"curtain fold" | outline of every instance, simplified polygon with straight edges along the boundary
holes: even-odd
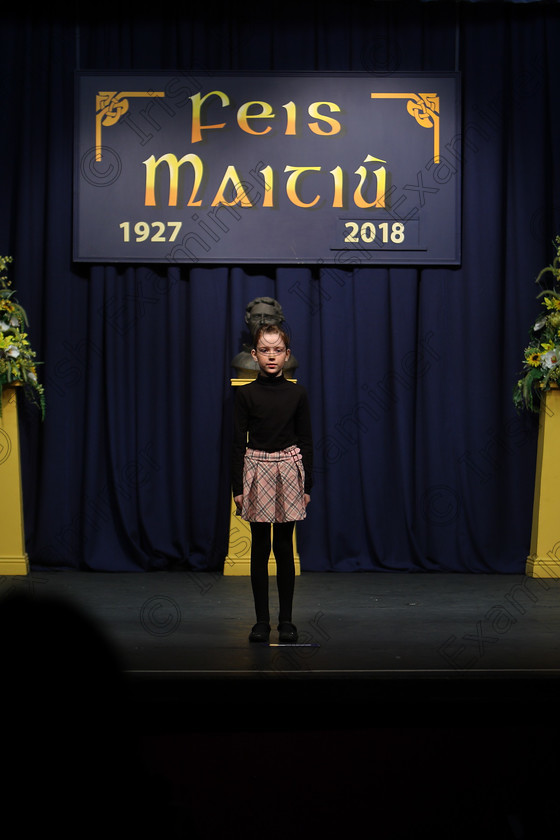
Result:
[[[511,394],[536,306],[534,277],[552,258],[552,239],[560,230],[555,50],[560,34],[559,8],[555,4],[418,3],[370,5],[369,12],[327,17],[313,3],[299,16],[247,6],[239,15],[197,11],[190,19],[94,14],[77,19],[60,14],[5,19],[0,35],[0,80],[7,123],[0,140],[5,171],[0,208],[0,253],[13,255],[12,283],[29,315],[31,341],[44,365],[39,369],[48,397],[45,423],[24,403],[20,412],[27,549],[33,567],[101,571],[220,570],[228,550],[230,500],[229,463],[233,360],[245,338],[244,308],[255,296],[273,296],[282,304],[299,365],[295,376],[308,388],[314,422],[315,482],[308,518],[297,529],[303,571],[522,573],[529,547],[537,430],[537,419],[515,414]],[[463,184],[461,267],[281,266],[85,266],[71,262],[74,70],[177,69],[184,71],[362,71],[376,73],[455,70],[463,74],[463,135],[443,150],[446,162]]]

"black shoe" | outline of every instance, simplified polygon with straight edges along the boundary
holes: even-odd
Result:
[[[294,624],[290,622],[282,622],[278,624],[279,640],[282,643],[296,643],[298,639],[298,633],[296,628]]]
[[[265,622],[261,621],[256,623],[253,627],[249,636],[249,642],[268,643],[271,629],[269,624]]]

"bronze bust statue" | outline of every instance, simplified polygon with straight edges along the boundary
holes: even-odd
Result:
[[[259,297],[250,302],[247,306],[245,312],[245,321],[253,337],[257,328],[262,325],[274,324],[280,326],[285,322],[282,308],[279,302],[269,297]],[[231,363],[232,367],[236,370],[237,377],[244,379],[256,377],[259,369],[258,365],[251,355],[252,344],[244,344],[241,352],[235,356]],[[284,371],[289,379],[292,375],[299,364],[292,353],[285,366]]]

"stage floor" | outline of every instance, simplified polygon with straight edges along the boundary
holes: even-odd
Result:
[[[487,696],[484,682],[517,681],[517,697],[523,684],[539,682],[541,691],[556,691],[560,676],[560,583],[556,580],[539,580],[522,576],[446,574],[304,573],[297,577],[293,616],[301,635],[297,646],[279,646],[274,622],[270,646],[250,644],[247,637],[254,620],[249,578],[187,572],[126,574],[34,571],[27,577],[3,578],[0,593],[26,593],[33,601],[53,599],[71,604],[93,621],[115,649],[129,684],[145,699],[174,696],[188,683],[189,698],[214,699],[224,685],[232,703],[249,683],[263,694],[317,698],[328,690],[330,698],[368,700],[385,696],[390,701],[409,695],[410,686],[428,697]],[[276,581],[270,577],[271,615],[276,615]],[[509,687],[502,690],[510,698]]]
[[[384,840],[411,840],[426,832],[435,840],[486,838],[540,840],[557,830],[560,655],[559,583],[511,576],[304,573],[297,579],[294,618],[300,630],[301,646],[253,646],[247,639],[253,620],[250,579],[188,572],[120,574],[36,571],[27,577],[0,579],[0,595],[17,595],[0,608],[4,689],[2,693],[4,737],[14,741],[5,763],[7,802],[43,827],[54,806],[58,825],[63,816],[73,837],[79,820],[96,821],[97,836],[118,819],[123,833],[151,837],[162,828],[199,840],[215,840],[237,833],[247,840],[353,836],[365,827]],[[53,771],[53,757],[73,770],[62,777]],[[271,603],[276,604],[275,580],[271,578]],[[27,778],[32,765],[30,789],[19,780]]]

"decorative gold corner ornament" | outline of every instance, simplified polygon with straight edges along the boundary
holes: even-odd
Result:
[[[434,163],[440,163],[440,123],[439,110],[440,102],[438,94],[434,93],[371,93],[371,99],[407,99],[407,111],[416,121],[421,127],[434,129]]]
[[[161,91],[140,91],[136,92],[130,91],[119,92],[113,91],[100,91],[96,96],[95,141],[95,161],[99,163],[102,159],[102,143],[101,139],[102,127],[109,127],[114,125],[129,111],[129,105],[128,98],[133,97],[164,97],[165,93]]]

